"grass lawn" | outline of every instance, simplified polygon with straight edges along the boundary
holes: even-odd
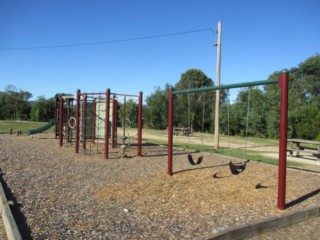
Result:
[[[48,122],[40,122],[26,121],[22,121],[4,120],[0,120],[0,134],[9,133],[9,129],[12,128],[14,133],[17,131],[21,131],[25,133],[27,130],[38,128],[46,124]],[[54,127],[51,128],[46,131],[47,132],[54,132]]]
[[[278,160],[273,158],[263,156],[261,151],[250,150],[242,148],[232,148],[232,145],[239,144],[244,146],[245,137],[233,136],[220,136],[220,141],[226,142],[230,141],[230,148],[227,147],[223,148],[216,149],[211,146],[199,144],[194,144],[192,140],[183,142],[178,140],[174,140],[174,147],[185,149],[192,151],[213,153],[230,157],[253,161],[257,161],[274,165],[278,165]],[[247,140],[248,143],[253,142],[266,146],[272,145],[277,147],[278,141],[274,139],[258,138],[248,137]],[[205,133],[194,133],[194,137],[202,138],[203,136],[203,141],[213,142],[213,134]],[[167,130],[162,130],[144,129],[143,131],[150,134],[160,136],[167,136]],[[144,138],[145,141],[157,144],[167,144],[167,140],[162,140],[151,138]],[[303,166],[303,164],[288,161],[287,165],[292,167]]]

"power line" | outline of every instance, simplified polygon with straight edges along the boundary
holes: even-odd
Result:
[[[143,40],[159,38],[170,37],[180,35],[190,34],[195,33],[207,31],[213,31],[213,29],[211,28],[207,28],[205,29],[200,29],[188,31],[163,34],[148,36],[139,37],[122,39],[112,40],[94,42],[80,43],[68,44],[54,45],[40,46],[22,47],[4,48],[0,48],[0,51],[21,50],[45,49],[54,48],[76,47],[82,46],[97,45],[108,44],[126,42]]]

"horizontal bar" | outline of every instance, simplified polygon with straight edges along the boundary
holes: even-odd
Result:
[[[132,97],[139,97],[139,95],[127,94],[112,93],[111,93],[111,95],[118,96]]]
[[[85,92],[84,93],[80,93],[80,96],[88,95],[86,96],[91,95],[106,95],[106,92],[93,92],[89,93]]]
[[[249,87],[253,86],[266,85],[274,84],[278,83],[278,80],[259,80],[261,81],[256,81],[240,83],[226,85],[214,86],[210,87],[206,87],[191,89],[178,90],[173,92],[173,95],[181,94],[185,94],[199,92],[215,91],[217,90],[228,89],[244,87]]]

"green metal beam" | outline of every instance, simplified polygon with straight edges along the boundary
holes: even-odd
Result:
[[[225,85],[215,86],[209,87],[205,87],[192,89],[188,89],[173,91],[173,95],[184,94],[199,92],[203,92],[220,90],[227,89],[237,88],[246,87],[256,86],[263,85],[269,85],[278,83],[278,80],[262,80],[260,81],[256,81],[240,83]]]

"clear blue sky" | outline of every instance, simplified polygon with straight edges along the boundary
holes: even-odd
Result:
[[[311,56],[320,53],[320,4],[318,0],[277,1],[253,0],[233,1],[227,0],[98,0],[0,0],[0,49],[86,43],[157,35],[210,28],[216,29],[218,20],[222,20],[222,56],[221,83],[225,84],[266,79],[273,71],[296,66]],[[174,84],[179,81],[181,74],[191,68],[201,69],[206,75],[215,81],[216,69],[216,48],[212,45],[218,39],[215,30],[162,38],[75,47],[35,49],[23,50],[0,50],[0,91],[10,84],[20,89],[31,92],[34,99],[42,95],[49,98],[60,92],[75,93],[78,88],[83,92],[98,92],[110,88],[112,92],[135,94],[142,90],[147,97],[159,85],[162,89],[166,83]]]

